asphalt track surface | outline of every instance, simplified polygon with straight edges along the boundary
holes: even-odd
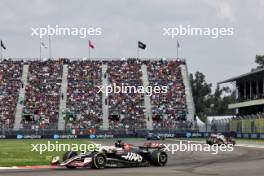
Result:
[[[69,170],[64,168],[54,169],[32,169],[10,170],[0,170],[0,175],[3,176],[86,176],[134,176],[198,176],[250,176],[264,176],[264,149],[251,148],[243,147],[235,147],[233,152],[221,152],[216,155],[206,152],[177,152],[175,155],[169,154],[169,159],[168,164],[164,167],[151,167],[129,168],[108,168],[100,170],[95,170],[88,168]],[[146,141],[142,139],[131,139],[126,141],[136,145],[142,144]],[[106,141],[100,140],[95,142],[101,143],[105,145],[109,145],[113,144],[113,141],[109,140]],[[172,140],[166,140],[165,143],[179,143],[179,142]]]

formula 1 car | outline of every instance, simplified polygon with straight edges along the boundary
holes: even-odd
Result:
[[[130,144],[124,143],[121,141],[117,141],[114,146],[102,146],[96,151],[79,154],[73,151],[69,151],[65,153],[63,157],[63,161],[60,163],[58,156],[53,158],[51,165],[63,166],[70,169],[89,167],[96,169],[101,169],[107,167],[136,167],[151,166],[149,165],[156,166],[162,166],[166,165],[168,159],[168,155],[164,150],[165,147],[161,144],[155,143],[146,143],[142,146],[134,146]]]
[[[157,134],[152,133],[148,133],[148,135],[146,137],[147,140],[165,140],[165,137]]]
[[[212,134],[206,139],[206,143],[210,145],[216,144],[220,145],[225,144],[225,145],[230,144],[235,145],[236,142],[235,142],[234,138],[230,137],[232,136],[227,137],[222,134],[218,133],[219,134]]]

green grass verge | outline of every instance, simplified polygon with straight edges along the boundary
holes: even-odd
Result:
[[[35,140],[37,139],[16,140],[18,139],[10,140],[6,139],[4,140],[0,140],[0,167],[9,166],[16,166],[37,165],[47,165],[51,162],[52,156],[58,156],[62,157],[65,152],[65,151],[56,152],[58,151],[49,152],[43,152],[43,154],[39,154],[41,153],[35,151],[31,151],[33,148],[31,144],[47,144],[49,140],[51,142],[49,143],[56,144],[56,140],[58,144],[91,144],[91,142],[86,139],[68,139],[62,140],[64,139],[57,140],[51,139],[47,140],[45,139]]]

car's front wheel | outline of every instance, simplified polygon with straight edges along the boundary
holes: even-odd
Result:
[[[100,153],[96,153],[92,158],[92,162],[91,167],[95,169],[101,169],[105,167],[106,163],[106,158],[104,154]]]

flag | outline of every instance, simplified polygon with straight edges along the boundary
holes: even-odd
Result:
[[[6,48],[2,40],[1,41],[1,46],[5,51],[6,49]]]
[[[49,48],[48,47],[44,42],[41,42],[41,47],[45,48]]]
[[[180,48],[180,45],[177,39],[177,48]]]
[[[146,48],[146,44],[142,43],[143,42],[138,41],[138,48],[140,48],[144,50]]]
[[[93,48],[94,50],[94,45],[92,43],[90,39],[89,42],[89,48]]]

